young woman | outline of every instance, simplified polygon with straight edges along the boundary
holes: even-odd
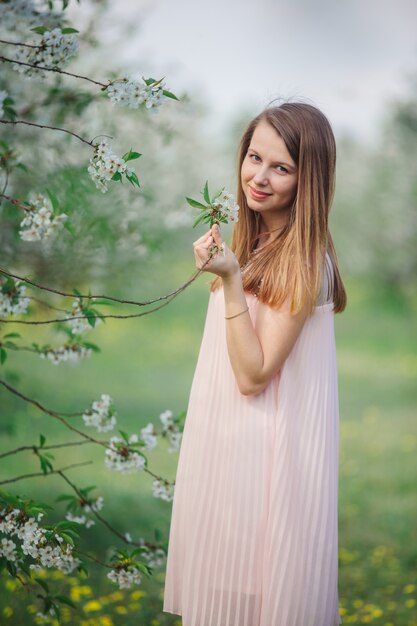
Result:
[[[170,530],[163,611],[182,615],[182,626],[336,626],[342,623],[338,607],[338,488],[339,420],[338,386],[333,314],[344,311],[346,295],[327,221],[334,194],[336,150],[333,132],[327,118],[314,106],[300,102],[288,102],[265,109],[250,123],[241,140],[238,163],[238,187],[239,221],[235,224],[230,248],[226,245],[216,224],[194,243],[196,266],[216,275],[212,282],[204,333],[190,395],[177,472]],[[209,261],[209,250],[224,243],[224,254],[218,252]]]

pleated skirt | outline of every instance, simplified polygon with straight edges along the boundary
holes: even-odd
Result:
[[[338,607],[338,491],[339,415],[333,303],[318,306],[307,320],[291,352],[280,371],[260,395],[244,396],[240,393],[229,361],[225,332],[223,291],[219,289],[210,294],[204,332],[191,389],[177,470],[169,536],[163,611],[181,615],[183,626],[337,626],[342,623]],[[259,303],[255,296],[247,294],[249,312],[254,324]]]

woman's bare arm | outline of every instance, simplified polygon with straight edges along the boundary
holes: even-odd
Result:
[[[278,311],[259,302],[255,328],[248,312],[231,319],[225,320],[227,345],[230,361],[241,393],[245,395],[256,395],[262,392],[276,373],[280,370],[296,341],[307,317],[306,307],[294,316],[290,314],[290,304],[288,300]],[[241,312],[247,307],[240,269],[236,259],[226,245],[226,256],[216,255],[206,266],[206,270],[222,276],[225,302],[225,316],[229,317]],[[208,247],[214,242],[218,245],[224,242],[215,226],[193,244],[198,267],[208,259]]]

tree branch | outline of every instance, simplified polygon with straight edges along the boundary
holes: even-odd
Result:
[[[28,478],[43,476],[48,476],[52,474],[62,474],[63,471],[66,470],[82,466],[88,465],[93,463],[93,461],[87,461],[79,463],[70,465],[63,468],[59,470],[51,470],[46,473],[42,472],[32,473],[19,476],[11,479],[0,481],[0,485],[12,483]]]
[[[85,76],[76,74],[69,72],[63,70],[59,68],[55,68],[44,66],[37,65],[8,58],[4,56],[0,55],[0,61],[2,61],[25,66],[40,70],[53,72],[65,75],[88,81],[105,89],[109,86]]]
[[[23,120],[6,120],[0,119],[0,123],[5,124],[10,124],[14,125],[18,124],[22,124],[35,127],[55,130],[66,133],[77,138],[82,142],[92,147],[93,147],[93,141],[88,141],[77,134],[69,130],[51,126],[47,125],[43,125]]]
[[[145,306],[166,299],[183,291],[200,275],[209,259],[208,259],[201,269],[198,269],[185,283],[175,290],[163,296],[143,302],[139,301],[127,300],[105,295],[85,295],[65,292],[41,285],[27,278],[10,272],[1,267],[0,268],[0,273],[24,282],[36,288],[52,293],[66,297],[92,299],[103,299],[124,304],[129,304],[137,306]]]

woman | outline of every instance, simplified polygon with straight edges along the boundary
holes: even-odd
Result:
[[[183,626],[335,626],[342,623],[338,608],[338,463],[339,409],[333,314],[345,310],[346,296],[327,222],[334,191],[336,150],[333,133],[326,117],[314,106],[297,101],[266,108],[250,123],[241,140],[238,163],[238,186],[239,222],[235,225],[230,249],[225,243],[216,224],[193,244],[197,267],[217,275],[212,282],[204,333],[193,381],[178,464],[170,531],[163,611],[183,615]],[[214,244],[225,251],[209,256]]]

